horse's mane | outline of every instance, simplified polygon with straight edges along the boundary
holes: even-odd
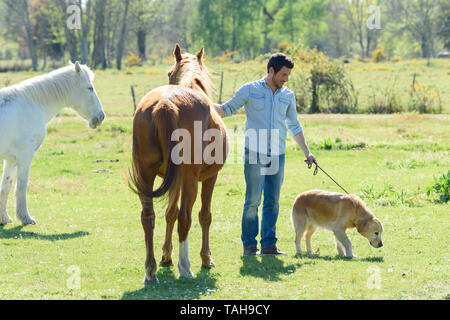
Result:
[[[210,79],[209,72],[205,65],[202,63],[196,63],[197,58],[193,55],[187,53],[183,55],[183,59],[180,63],[177,77],[179,80],[179,85],[190,87],[194,84],[202,88],[208,97],[211,97],[211,93],[212,83]]]
[[[49,73],[31,78],[23,81],[15,85],[0,90],[0,100],[9,101],[17,97],[22,97],[45,105],[53,103],[56,101],[67,103],[67,96],[69,91],[74,87],[79,86],[79,82],[78,77],[75,76],[75,65],[70,65],[53,71]],[[94,80],[94,73],[86,65],[80,65],[82,72],[88,77],[91,82]]]

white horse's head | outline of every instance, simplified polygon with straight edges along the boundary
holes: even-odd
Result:
[[[73,65],[75,72],[75,76],[78,78],[75,86],[71,91],[70,103],[75,110],[85,119],[89,122],[89,126],[94,129],[100,126],[105,117],[105,115],[102,106],[92,82],[94,77],[93,73],[86,65],[80,65],[78,61]]]

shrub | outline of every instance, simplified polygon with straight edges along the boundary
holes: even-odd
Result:
[[[378,48],[380,49],[375,49],[372,53],[372,61],[376,63],[378,63],[387,60],[387,55],[385,52],[384,48]]]
[[[137,66],[141,66],[142,64],[142,59],[138,56],[137,56],[131,51],[130,50],[128,56],[126,60],[126,65],[129,67]]]
[[[402,56],[394,56],[391,61],[397,64],[402,64],[403,60]]]
[[[411,88],[410,98],[408,104],[408,111],[415,111],[421,113],[442,113],[442,105],[440,95],[431,88],[421,84],[414,79]]]
[[[214,60],[222,64],[227,62],[231,62],[234,55],[235,56],[237,53],[237,51],[228,51],[228,50],[225,52],[220,56],[214,58]]]
[[[326,140],[325,140],[321,146],[323,149],[327,150],[331,150],[333,146],[333,143],[331,139],[329,138]]]
[[[284,53],[288,52],[289,49],[295,46],[293,43],[285,42],[282,42],[278,43],[278,49],[279,51]]]
[[[411,207],[415,207],[420,206],[423,198],[421,193],[420,187],[414,191],[410,191],[406,190],[396,191],[392,185],[386,182],[382,191],[376,191],[373,185],[369,186],[367,185],[361,190],[360,195],[361,199],[371,202],[373,205],[386,206],[395,206],[399,205]]]
[[[404,110],[402,109],[400,97],[397,93],[396,86],[396,82],[394,79],[394,83],[382,89],[378,88],[374,89],[372,96],[371,96],[367,112],[377,114],[387,114],[398,113]]]
[[[152,68],[149,69],[147,69],[145,73],[148,75],[157,74],[160,72],[156,69]]]
[[[324,53],[320,52],[315,48],[311,50],[305,49],[300,44],[296,46],[292,46],[287,49],[287,54],[291,56],[295,61],[296,65],[291,74],[290,88],[294,90],[299,107],[299,111],[305,110],[310,113],[326,112],[327,113],[355,113],[357,110],[357,94],[350,79],[346,76],[344,68],[342,64],[331,61]]]
[[[447,203],[450,199],[449,189],[450,185],[450,170],[447,171],[449,172],[443,174],[442,176],[438,178],[434,177],[435,183],[431,186],[430,186],[426,189],[427,195],[428,196],[430,196],[432,192],[433,193],[437,193],[439,196],[439,201],[443,203]]]
[[[154,54],[151,54],[148,56],[150,61],[152,65],[155,65],[159,58],[158,56]]]

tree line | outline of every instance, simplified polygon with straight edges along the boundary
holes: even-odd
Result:
[[[400,56],[429,58],[446,49],[450,50],[450,2],[446,0],[132,0],[0,0],[0,59],[31,59],[33,69],[45,68],[48,61],[78,60],[95,68],[122,68],[123,58],[130,50],[143,60],[170,55],[174,43],[179,42],[185,50],[195,50],[204,45],[209,56],[216,56],[235,51],[237,59],[253,59],[259,55],[278,50],[284,46],[301,41],[306,47],[314,47],[332,57],[352,57],[356,55],[363,59],[371,56],[372,51],[382,46],[390,56]]]

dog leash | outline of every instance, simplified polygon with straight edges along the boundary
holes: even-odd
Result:
[[[327,173],[318,165],[317,161],[314,161],[314,163],[316,166],[314,170],[314,171],[313,175],[316,176],[318,172],[318,168],[319,169],[324,173],[335,183],[346,193],[349,194],[341,185],[337,182]],[[305,160],[305,164],[306,163],[308,164],[308,168],[309,170],[312,166],[313,165],[307,162],[309,161]]]

